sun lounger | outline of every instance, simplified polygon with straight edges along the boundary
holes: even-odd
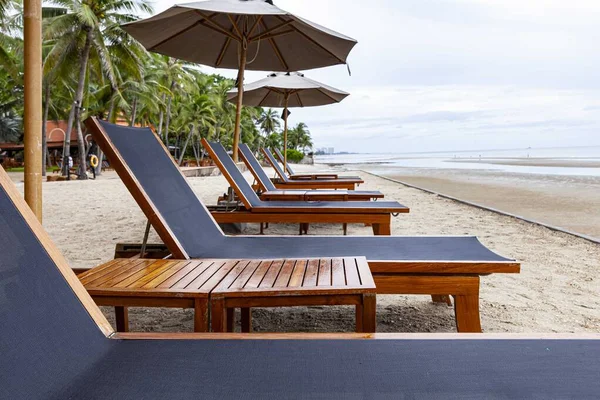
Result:
[[[286,171],[289,178],[293,180],[302,179],[361,179],[360,177],[352,176],[340,176],[334,173],[312,173],[296,174],[292,169],[290,163],[286,163],[283,155],[278,148],[274,148],[273,151],[277,160],[283,165],[285,173]]]
[[[115,135],[120,155],[113,153],[111,162],[172,255],[177,259],[208,258],[273,259],[307,257],[315,258],[326,257],[366,256],[376,283],[378,294],[414,294],[453,295],[455,300],[455,313],[458,330],[462,332],[481,332],[479,314],[479,286],[480,276],[495,273],[517,273],[521,270],[518,262],[500,256],[488,249],[473,236],[441,237],[420,236],[368,237],[334,237],[310,236],[288,237],[246,236],[225,236],[213,217],[194,193],[185,179],[170,158],[164,157],[165,151],[161,145],[144,146],[140,143],[126,140],[120,141]],[[108,155],[111,148],[101,141],[104,137],[96,135],[95,139]],[[85,123],[92,132],[100,122],[89,118]]]
[[[260,197],[264,200],[295,200],[316,201],[320,200],[327,201],[363,201],[384,198],[383,192],[375,191],[332,190],[327,191],[323,190],[315,190],[289,189],[281,190],[277,189],[260,164],[247,144],[242,143],[239,146],[240,155],[243,161],[254,177],[260,188]]]
[[[387,211],[391,211],[394,213],[409,211],[405,207],[396,202],[375,202],[367,201],[357,202],[321,201],[313,201],[309,202],[301,201],[262,201],[257,195],[252,187],[246,180],[223,146],[219,143],[206,141],[202,138],[202,144],[228,181],[238,197],[243,203],[247,209],[252,209],[256,207],[264,207],[273,204],[286,204],[302,208],[307,206],[312,207],[316,205],[320,208],[330,209],[335,208],[342,210],[349,205],[351,211],[355,212],[357,204],[362,209],[377,210],[381,208]]]
[[[261,148],[262,151],[268,163],[272,166],[279,178],[274,181],[276,187],[280,189],[340,189],[355,190],[356,185],[364,183],[363,179],[356,177],[352,177],[349,179],[300,179],[294,180],[289,178],[275,159],[270,150],[266,148]]]
[[[346,224],[350,223],[371,224],[375,235],[389,235],[391,231],[391,213],[406,213],[409,209],[396,202],[302,202],[274,201],[264,202],[258,197],[231,161],[240,178],[239,182],[247,185],[243,190],[239,190],[238,195],[244,202],[245,209],[232,211],[211,211],[215,220],[220,223],[257,223],[261,224],[276,223],[298,223],[301,227],[301,232],[307,230],[307,224],[316,223],[325,223]],[[132,128],[110,124],[90,117],[87,125],[95,140],[103,150],[114,167],[127,184],[130,178],[127,168],[139,168],[143,174],[151,174],[146,181],[146,185],[153,186],[168,193],[173,185],[173,176],[183,177],[165,147],[149,128]],[[161,165],[162,171],[155,173],[151,172],[157,165]],[[236,183],[229,177],[232,187]]]
[[[595,398],[600,391],[600,341],[596,337],[565,336],[561,339],[532,340],[519,337],[505,338],[461,336],[438,337],[429,335],[361,334],[255,334],[251,336],[236,334],[191,334],[115,333],[53,244],[4,171],[0,169],[0,398],[13,400],[64,399],[134,399],[151,398],[178,399],[301,398],[501,398]]]

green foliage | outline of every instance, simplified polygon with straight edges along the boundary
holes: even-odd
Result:
[[[304,158],[304,154],[301,152],[297,150],[293,149],[287,149],[287,160],[293,163],[299,163]]]

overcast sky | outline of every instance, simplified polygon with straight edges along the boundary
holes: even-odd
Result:
[[[306,122],[312,134],[316,147],[335,147],[336,151],[395,152],[600,145],[600,0],[273,0],[278,7],[357,39],[359,43],[348,57],[352,76],[348,75],[346,65],[304,72],[307,76],[352,93],[342,104],[315,108],[293,109],[289,123]],[[161,0],[155,3],[157,13],[180,1]],[[267,73],[247,72],[246,83],[263,78]],[[234,71],[218,70],[223,75],[235,77]]]

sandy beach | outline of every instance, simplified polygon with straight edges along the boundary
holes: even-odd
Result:
[[[411,213],[393,219],[393,235],[477,235],[484,244],[505,257],[514,258],[522,262],[522,273],[513,275],[494,275],[482,278],[481,299],[482,326],[485,332],[523,332],[536,333],[597,332],[600,328],[600,281],[597,276],[600,263],[600,246],[569,235],[452,201],[360,172],[353,171],[365,179],[364,190],[382,190],[388,199],[395,199],[411,208]],[[90,267],[111,260],[116,242],[140,242],[146,221],[142,213],[115,172],[107,172],[95,181],[80,181],[44,183],[44,226],[73,267]],[[432,304],[427,296],[378,296],[378,332],[455,332],[452,309],[444,305]],[[313,307],[254,311],[254,329],[260,331],[353,331],[354,310],[347,307]],[[192,331],[192,310],[135,308],[130,313],[131,329],[137,331]],[[227,189],[226,181],[221,175],[202,178],[190,178],[189,182],[201,199],[210,204]],[[310,234],[341,234],[342,226],[316,225],[311,228]],[[294,235],[298,231],[296,225],[272,225],[268,233]],[[372,235],[370,227],[350,225],[349,235]],[[249,225],[244,234],[258,233],[258,226]],[[21,175],[13,173],[13,179],[22,191]],[[106,315],[113,321],[112,309],[104,308]],[[301,172],[313,167],[301,166]],[[160,241],[153,232],[152,241]]]

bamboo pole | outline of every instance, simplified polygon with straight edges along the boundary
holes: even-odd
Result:
[[[284,147],[283,151],[284,159],[284,163],[283,167],[285,172],[287,169],[287,146],[288,124],[288,110],[289,94],[286,90],[286,92],[284,95]]]
[[[238,148],[240,140],[241,116],[243,102],[244,80],[244,76],[247,57],[247,44],[245,40],[240,43],[241,48],[240,55],[240,63],[238,77],[238,94],[236,114],[234,134],[233,143],[233,157],[234,162],[238,163]]]
[[[25,200],[40,222],[42,221],[42,168],[46,168],[42,164],[42,33],[41,0],[24,0],[24,119],[24,149],[25,172],[24,176],[25,186]]]

